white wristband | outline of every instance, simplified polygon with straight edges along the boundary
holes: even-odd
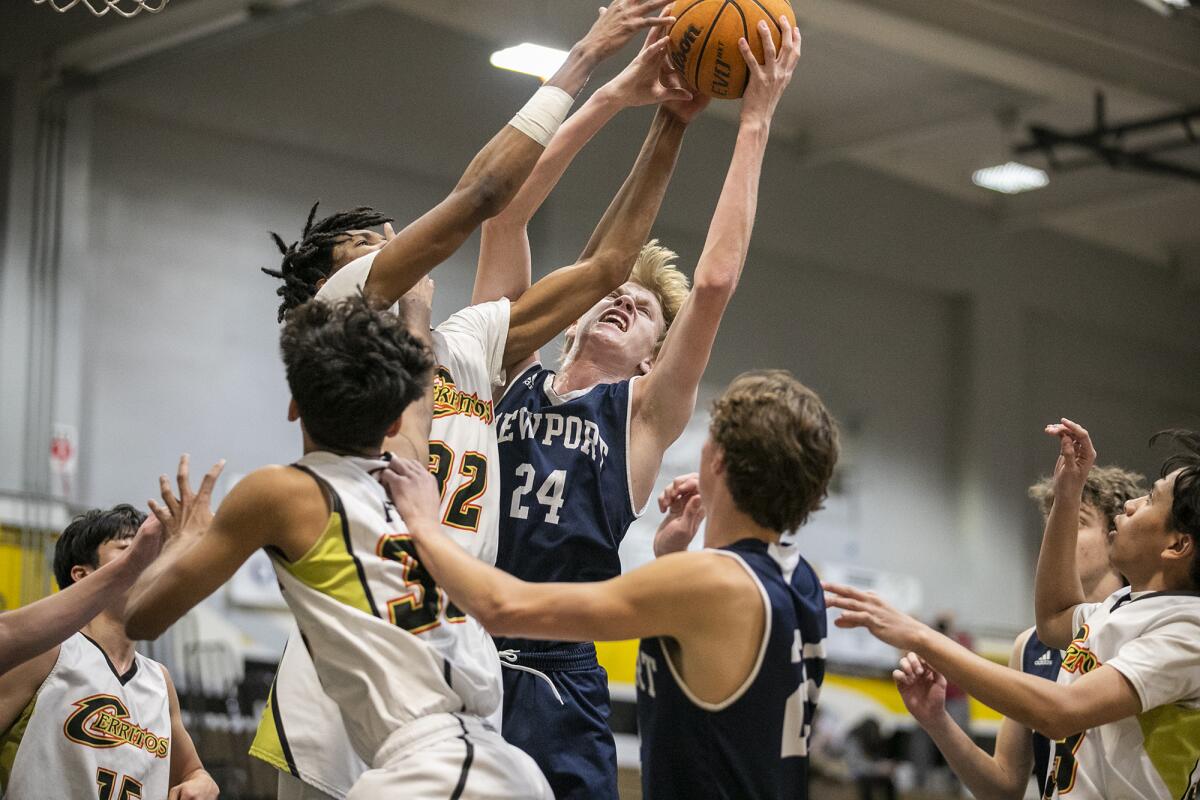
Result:
[[[558,87],[542,86],[508,124],[519,130],[543,146],[547,146],[553,136],[567,116],[574,103],[574,98],[568,93]]]

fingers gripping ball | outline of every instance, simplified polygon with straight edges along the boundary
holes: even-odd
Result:
[[[782,32],[779,26],[779,16],[785,16],[791,25],[795,26],[795,15],[788,0],[676,0],[666,13],[677,18],[669,31],[671,61],[692,89],[713,98],[734,99],[741,97],[749,81],[749,70],[738,49],[738,39],[746,38],[758,62],[764,63],[763,43],[758,30],[758,21],[766,21],[777,51],[781,44]]]

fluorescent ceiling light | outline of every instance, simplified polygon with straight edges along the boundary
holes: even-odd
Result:
[[[555,73],[568,56],[568,52],[526,42],[519,45],[494,52],[491,56],[490,63],[496,67],[536,76],[545,81]]]
[[[1005,164],[977,170],[972,176],[972,181],[975,185],[995,191],[1010,194],[1015,194],[1044,187],[1050,183],[1046,171],[1011,161]]]

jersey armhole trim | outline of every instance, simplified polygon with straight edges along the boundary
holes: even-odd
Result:
[[[625,451],[626,489],[630,510],[635,519],[640,518],[645,512],[654,494],[653,488],[640,508],[636,505],[632,481],[632,442],[631,438],[632,426],[632,413],[634,401],[635,382],[644,376],[638,375],[629,379],[628,383],[625,431]]]
[[[690,702],[705,711],[718,712],[726,709],[740,699],[753,684],[761,669],[772,630],[773,618],[771,604],[765,588],[751,567],[736,553],[715,549],[705,550],[717,555],[734,559],[747,573],[754,582],[762,599],[765,613],[763,636],[755,663],[747,677],[739,687],[726,699],[717,703],[709,703],[698,698],[685,683],[672,661],[669,649],[664,645],[662,649],[667,666],[680,689]]]
[[[372,614],[382,619],[366,576],[364,567],[354,549],[350,533],[349,520],[341,499],[334,487],[314,470],[307,466],[296,463],[291,466],[311,476],[327,494],[331,507],[331,511],[338,515],[345,549],[350,556],[355,567],[357,575]]]
[[[544,368],[539,360],[534,360],[528,367],[506,383],[503,391],[496,400],[497,405],[504,400],[504,399],[513,388],[532,374],[535,374]]]

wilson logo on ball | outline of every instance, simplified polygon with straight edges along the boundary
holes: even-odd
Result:
[[[776,50],[782,45],[782,31],[779,20],[784,16],[788,25],[795,26],[795,17],[788,0],[675,0],[668,13],[677,18],[669,31],[671,61],[692,89],[713,98],[734,99],[742,96],[749,81],[750,72],[738,48],[738,39],[746,39],[756,60],[761,64],[765,59],[762,39],[758,27],[759,21],[766,21]]]

